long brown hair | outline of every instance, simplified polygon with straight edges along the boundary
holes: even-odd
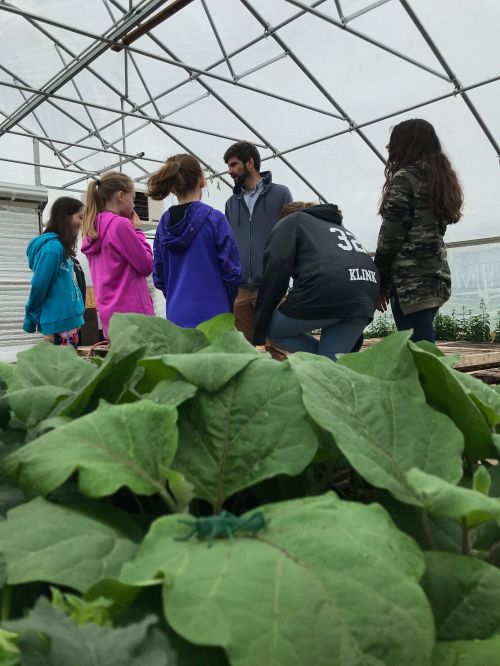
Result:
[[[428,122],[422,119],[410,119],[395,125],[391,133],[388,148],[389,155],[385,170],[385,181],[382,192],[379,214],[383,215],[384,206],[395,174],[401,169],[412,163],[420,161],[425,163],[425,182],[430,204],[437,219],[451,223],[455,223],[459,221],[462,215],[463,199],[463,192],[456,173],[452,167],[448,158],[442,151],[441,145],[433,126]]]
[[[116,192],[130,192],[134,187],[132,179],[128,176],[120,172],[114,171],[110,171],[89,183],[86,194],[86,207],[82,230],[83,237],[87,236],[94,239],[98,236],[95,223],[97,214],[106,209],[106,204]]]
[[[74,214],[80,212],[84,206],[80,200],[70,197],[60,197],[54,201],[48,222],[43,233],[53,232],[58,234],[64,249],[64,254],[65,258],[76,256],[76,248],[77,238],[72,231],[70,223],[70,217]]]
[[[147,195],[154,200],[162,200],[172,193],[182,196],[196,189],[200,179],[203,175],[202,169],[200,164],[196,158],[189,154],[178,154],[167,158],[163,166],[155,173],[151,175],[147,182],[148,188]]]

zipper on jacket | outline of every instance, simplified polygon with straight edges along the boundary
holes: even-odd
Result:
[[[249,214],[249,286],[251,290],[253,286],[252,281],[252,223],[253,211],[252,209],[252,213]]]
[[[251,214],[249,210],[249,286],[251,290],[253,288],[252,271],[252,222],[253,214],[256,208],[259,201],[264,197],[267,192],[268,187],[263,189],[257,198],[255,202]],[[248,205],[247,208],[248,211]]]

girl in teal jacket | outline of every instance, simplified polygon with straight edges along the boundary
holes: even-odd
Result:
[[[61,197],[55,201],[52,207],[50,218],[44,233],[31,240],[27,249],[29,265],[33,272],[30,295],[26,307],[26,313],[23,328],[26,332],[32,333],[38,330],[44,335],[53,336],[55,344],[78,346],[78,329],[84,322],[84,303],[79,289],[74,270],[73,258],[76,253],[76,243],[83,219],[83,204],[79,200],[68,197]]]

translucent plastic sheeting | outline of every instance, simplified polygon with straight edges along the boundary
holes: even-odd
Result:
[[[447,241],[498,235],[500,64],[498,37],[500,5],[497,0],[389,0],[385,2],[367,0],[196,0],[120,53],[106,49],[73,77],[68,77],[32,111],[3,133],[10,117],[50,81],[99,44],[131,12],[151,6],[151,0],[89,0],[83,5],[78,0],[18,0],[0,4],[0,181],[34,184],[33,136],[46,137],[40,146],[41,182],[48,187],[84,190],[87,177],[123,162],[123,170],[142,183],[166,156],[188,150],[201,159],[210,178],[206,201],[222,210],[231,188],[216,176],[224,172],[223,152],[235,139],[248,139],[259,145],[263,159],[262,169],[271,169],[275,181],[288,184],[295,199],[338,202],[348,225],[371,250],[375,246],[380,221],[376,213],[390,128],[408,117],[424,117],[433,123],[462,181],[466,196],[465,219],[448,230]],[[52,139],[78,144],[70,147]],[[24,139],[12,132],[31,135]],[[22,14],[8,11],[9,5]]]
[[[453,311],[457,314],[468,313],[478,313],[481,301],[484,301],[494,328],[500,315],[500,242],[474,246],[452,248],[448,250],[449,263],[452,273],[453,284],[452,297],[443,308],[443,312],[449,313]]]

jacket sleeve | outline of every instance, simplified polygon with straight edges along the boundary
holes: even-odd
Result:
[[[254,320],[254,344],[264,344],[271,319],[276,308],[287,291],[294,266],[296,246],[298,215],[291,215],[278,222],[267,239],[264,254],[263,269],[263,279],[260,286],[256,303],[256,310]]]
[[[228,220],[221,213],[214,226],[216,250],[223,280],[225,284],[232,308],[241,282],[241,274],[240,257]]]
[[[110,242],[117,251],[129,262],[139,275],[146,277],[151,274],[153,267],[153,252],[142,230],[134,228],[131,221],[123,217],[117,217],[114,224],[108,229],[109,238]]]
[[[282,208],[293,201],[293,198],[289,189],[285,186],[284,187],[284,191],[285,189],[283,203],[282,205]]]
[[[165,273],[166,274],[164,262],[162,256],[161,245],[159,235],[159,228],[158,228],[155,235],[153,250],[154,261],[153,268],[153,281],[154,285],[157,289],[162,291],[166,298],[167,288]]]
[[[23,325],[23,329],[27,332],[34,333],[39,325],[40,321],[41,311],[48,292],[59,271],[61,263],[64,257],[63,252],[53,251],[45,251],[40,257],[32,278],[30,295],[26,306],[25,319]]]
[[[392,265],[404,242],[413,224],[415,207],[414,194],[411,182],[405,172],[401,171],[395,175],[389,190],[383,211],[383,219],[378,238],[376,254],[374,260],[380,274],[381,292],[387,292],[391,285],[391,271]]]

